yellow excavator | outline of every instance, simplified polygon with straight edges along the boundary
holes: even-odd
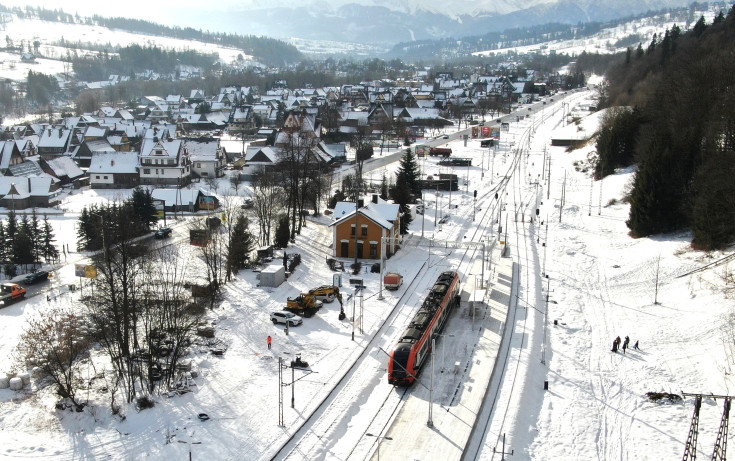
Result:
[[[340,310],[339,319],[342,320],[346,317],[346,314],[344,313],[342,296],[340,292],[339,287],[332,285],[324,285],[313,289],[309,291],[309,294],[313,294],[319,301],[330,303],[334,301],[335,299],[339,301],[340,305]]]
[[[298,314],[304,317],[311,317],[323,306],[322,301],[318,300],[316,296],[310,293],[301,293],[299,296],[287,298],[287,302],[285,310]]]

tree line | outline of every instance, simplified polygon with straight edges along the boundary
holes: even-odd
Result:
[[[17,214],[12,210],[8,213],[6,221],[0,220],[0,259],[3,263],[3,270],[6,276],[11,278],[17,276],[19,265],[25,272],[30,268],[34,268],[42,263],[51,264],[58,262],[59,258],[59,251],[55,244],[55,234],[45,214],[41,220],[35,211],[30,215],[24,214],[19,218]]]
[[[637,163],[637,171],[628,197],[631,207],[627,223],[632,235],[638,237],[690,228],[693,247],[710,250],[725,247],[735,239],[735,213],[731,212],[735,197],[735,185],[731,179],[735,165],[735,66],[732,55],[735,50],[735,7],[726,14],[720,12],[709,25],[702,16],[687,33],[683,33],[677,25],[654,37],[647,47],[630,48],[607,73],[608,84],[601,88],[601,107],[627,107],[612,112],[602,129],[597,146],[599,161],[595,171],[599,178],[609,174],[617,167]]]

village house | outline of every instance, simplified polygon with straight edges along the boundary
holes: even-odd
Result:
[[[355,258],[355,250],[359,259],[380,259],[383,255],[383,250],[386,252],[385,256],[390,258],[398,249],[397,241],[400,237],[400,205],[384,202],[375,194],[366,206],[362,200],[358,200],[357,211],[354,202],[338,202],[335,207],[333,216],[335,220],[331,225],[333,233],[332,256],[346,258]],[[394,239],[383,249],[381,243],[383,238],[389,238]]]
[[[185,142],[185,148],[190,158],[192,174],[204,178],[214,178],[224,176],[224,169],[227,160],[224,149],[220,144],[220,140],[216,138],[197,138],[195,139],[187,139]]]
[[[139,164],[138,153],[134,152],[113,152],[97,153],[92,157],[88,172],[90,186],[94,189],[101,188],[133,188],[140,184],[138,169]]]
[[[190,161],[185,149],[183,140],[170,138],[162,139],[155,137],[144,139],[141,145],[140,158],[140,184],[159,184],[184,185],[189,183],[191,176],[191,168]]]

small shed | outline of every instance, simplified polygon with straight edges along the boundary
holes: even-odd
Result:
[[[281,265],[271,265],[262,270],[260,274],[260,286],[265,287],[277,287],[285,281],[285,268]]]

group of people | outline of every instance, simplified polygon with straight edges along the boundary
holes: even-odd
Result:
[[[612,349],[613,352],[617,352],[621,347],[621,339],[619,336],[614,339]],[[630,339],[627,335],[622,343],[622,350],[625,355],[627,349],[629,345]],[[639,341],[637,340],[633,346],[633,349],[639,350]]]

